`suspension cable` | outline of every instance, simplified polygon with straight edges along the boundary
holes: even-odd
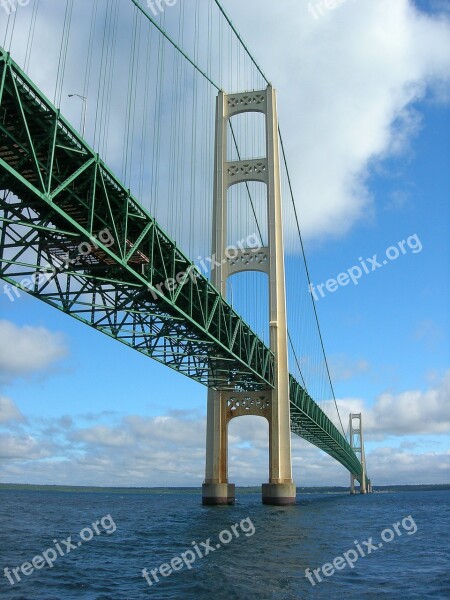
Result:
[[[159,31],[169,42],[205,79],[220,92],[222,88],[213,81],[179,46],[158,24],[143,7],[139,4],[138,0],[131,0],[134,4]],[[291,199],[293,206],[297,229],[301,246],[308,284],[311,285],[311,281],[305,255],[303,240],[300,227],[297,210],[295,204],[292,184],[288,168],[285,150],[279,126],[278,130],[283,159],[286,170]],[[228,15],[218,0],[214,0],[217,6],[233,32],[259,73],[269,86],[270,82],[258,64]],[[345,436],[345,432],[340,415],[332,382],[328,361],[326,355],[316,307],[313,299],[311,298],[316,323],[330,387],[342,430]],[[260,237],[262,237],[253,203],[250,196],[250,201]],[[232,131],[233,139],[237,149],[237,145],[233,129]],[[299,365],[294,349],[294,354],[298,367]],[[247,192],[250,194],[248,187]]]
[[[133,3],[170,43],[199,73],[212,85],[219,91],[221,91],[221,87],[214,82],[180,47],[167,33],[164,29],[160,27],[156,21],[150,15],[140,4],[137,0],[131,0]]]
[[[234,25],[224,8],[220,4],[219,0],[215,0],[216,4],[237,38],[252,62],[262,77],[269,86],[271,81],[269,81],[256,61],[237,30]]]
[[[287,164],[286,155],[283,140],[279,129],[280,144],[282,152],[283,160],[286,169],[287,179],[297,227],[300,242],[301,246],[306,275],[309,286],[311,286],[311,280],[307,263],[301,231],[298,217],[298,213],[295,205],[292,184]],[[329,381],[331,390],[341,426],[342,430],[345,436],[345,432],[337,404],[334,389],[331,378],[329,366],[325,351],[323,340],[316,307],[314,300],[311,294],[311,300],[313,308],[319,336]]]
[[[279,136],[283,159],[286,170],[291,199],[294,211],[295,218],[304,261],[308,284],[311,285],[311,281],[307,264],[303,241],[296,207],[294,199],[293,189],[287,162],[285,150],[280,128],[278,127]],[[256,68],[268,85],[271,84],[258,64],[224,9],[218,0],[214,0],[216,4],[246,52]],[[313,298],[311,297],[316,322],[321,345],[326,367],[328,377],[333,398],[335,404],[342,430],[345,436],[345,432],[337,404],[334,389],[332,382],[321,331],[316,308]]]
[[[248,182],[245,182],[247,192],[256,224],[260,238],[261,242],[261,246],[264,246],[264,243],[261,231],[253,201],[250,191]],[[231,123],[229,123],[232,136],[239,162],[241,159],[241,155],[239,150],[237,141],[233,127]]]

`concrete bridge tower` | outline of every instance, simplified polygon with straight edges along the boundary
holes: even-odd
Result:
[[[350,444],[355,453],[360,455],[360,460],[362,468],[362,473],[360,489],[360,493],[365,494],[371,491],[371,482],[366,486],[366,476],[367,478],[365,461],[364,442],[362,426],[362,413],[351,413],[349,419],[349,426]],[[356,494],[355,485],[356,474],[350,472],[350,494]]]
[[[296,489],[292,479],[290,417],[285,278],[277,107],[275,90],[269,85],[265,90],[245,93],[227,94],[220,92],[217,98],[212,252],[220,265],[212,271],[212,283],[226,298],[228,278],[237,273],[252,270],[266,273],[269,279],[269,313],[270,346],[275,356],[274,388],[257,391],[208,391],[206,458],[206,475],[202,490],[203,504],[233,504],[235,497],[235,485],[228,482],[228,425],[231,419],[246,415],[264,416],[269,422],[269,479],[262,487],[262,502],[268,504],[280,505],[295,504]],[[267,190],[268,231],[268,246],[256,250],[242,248],[230,258],[227,249],[227,191],[233,185],[251,181],[265,183]],[[262,158],[227,162],[228,134],[230,117],[246,112],[259,112],[265,115],[266,143],[266,156]]]

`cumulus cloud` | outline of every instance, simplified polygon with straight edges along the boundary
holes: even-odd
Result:
[[[3,459],[0,474],[3,481],[56,484],[122,486],[201,486],[204,474],[206,420],[194,414],[170,414],[164,416],[152,417],[134,416],[124,417],[114,426],[99,424],[86,428],[72,427],[69,431],[64,420],[55,419],[53,427],[31,432],[28,426],[23,426],[22,430],[6,432],[0,435],[0,455]],[[378,485],[399,483],[448,483],[450,463],[450,452],[420,452],[419,448],[395,448],[383,447],[367,452],[370,476]],[[239,485],[258,485],[267,480],[268,470],[268,424],[263,418],[245,417],[231,421],[229,435],[229,480]],[[292,436],[293,473],[296,483],[301,486],[348,485],[348,472],[332,458],[297,436]]]
[[[414,434],[444,434],[450,431],[450,370],[440,381],[425,391],[417,390],[408,390],[398,394],[386,392],[378,396],[372,407],[365,407],[364,401],[360,399],[339,399],[338,403],[341,414],[347,415],[351,412],[362,412],[366,437],[374,439],[378,439],[390,436],[404,436]],[[333,411],[329,411],[331,416]]]
[[[204,467],[205,419],[192,417],[187,413],[183,414],[151,417],[131,416],[124,417],[117,426],[108,426],[98,425],[73,431],[69,437],[88,460],[94,470],[101,469],[102,475],[110,481],[116,476],[121,485],[127,485],[127,479],[131,476],[132,485],[198,485],[201,481]]]
[[[26,375],[44,370],[63,357],[67,355],[68,351],[64,338],[60,333],[54,333],[43,327],[19,326],[7,320],[0,320],[0,381],[8,380],[16,376]]]
[[[368,456],[368,461],[371,479],[379,485],[389,485],[396,484],[401,485],[417,483],[421,484],[448,483],[450,479],[450,451],[440,453],[436,452],[412,453],[403,449],[399,449],[388,447],[383,447],[372,451]]]
[[[379,396],[372,410],[369,410],[366,419],[367,426],[370,431],[394,435],[423,434],[441,434],[450,431],[450,372],[448,372],[439,386],[430,389],[424,392],[417,390],[406,391],[400,394],[385,393]]]
[[[42,431],[30,433],[27,428],[0,435],[0,456],[3,460],[0,476],[5,481],[91,485],[136,486],[200,486],[204,476],[206,419],[193,414],[171,414],[158,417],[124,416],[116,426],[97,425],[67,431],[60,419]],[[232,421],[229,434],[229,460],[230,480],[240,485],[258,485],[267,480],[268,470],[268,424],[263,418],[246,417]],[[348,476],[345,470],[328,456],[294,435],[293,440],[293,465],[295,479],[299,485],[347,484]]]
[[[388,157],[398,155],[409,149],[411,141],[423,125],[419,102],[425,99],[440,102],[450,102],[450,17],[447,4],[434,4],[436,14],[421,12],[413,0],[362,0],[341,3],[333,10],[325,10],[322,17],[315,19],[307,9],[316,0],[280,0],[273,2],[225,0],[224,4],[266,74],[278,90],[280,119],[303,231],[306,236],[343,235],[359,220],[372,218],[377,208],[368,181],[375,166]],[[34,56],[39,56],[39,50],[47,51],[47,61],[32,61],[30,75],[49,95],[57,70],[58,42],[42,32],[61,25],[64,11],[47,5],[34,44]],[[121,163],[122,154],[125,98],[114,92],[111,108],[115,125],[108,132],[108,163],[115,168]],[[66,89],[77,89],[84,80],[84,60],[72,61],[71,68],[66,74]],[[20,64],[25,51],[28,22],[19,20],[13,45],[14,55]],[[79,123],[80,105],[66,100],[62,110],[75,123]],[[167,12],[167,27],[177,27],[172,33],[177,37],[179,4]],[[125,47],[116,55],[116,69],[124,75],[127,63]],[[70,41],[77,50],[76,56],[82,56],[88,40],[77,36]],[[404,189],[385,205],[401,210],[404,203]],[[190,51],[193,45],[192,31],[184,31],[183,45]],[[199,57],[200,66],[207,70],[211,54],[205,53]],[[75,21],[81,27],[87,16],[78,8]],[[163,203],[158,208],[158,218],[167,218]],[[174,183],[162,171],[161,178],[165,185]],[[131,23],[131,11],[125,12],[127,26]],[[231,70],[225,57],[222,71]],[[212,54],[218,52],[218,45],[212,45]],[[49,43],[53,51],[49,59]]]
[[[308,11],[309,0],[283,0],[261,4],[260,0],[227,0],[226,5],[250,47],[279,92],[280,120],[284,136],[303,228],[307,235],[343,234],[357,221],[371,214],[373,202],[367,181],[370,171],[375,162],[404,151],[413,137],[421,128],[421,116],[415,104],[429,95],[438,100],[447,101],[450,77],[450,19],[444,12],[433,16],[420,12],[411,0],[361,0],[343,3],[316,20]]]
[[[11,399],[4,397],[0,397],[0,424],[14,421],[19,422],[25,421],[25,417]]]
[[[2,461],[7,460],[26,460],[24,461],[36,460],[46,458],[51,455],[51,451],[47,443],[43,440],[39,440],[32,436],[24,434],[14,434],[0,433],[0,458]]]

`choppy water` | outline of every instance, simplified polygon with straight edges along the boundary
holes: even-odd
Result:
[[[231,600],[346,599],[350,597],[368,599],[450,599],[450,491],[385,493],[352,497],[343,494],[303,495],[295,507],[281,508],[262,506],[257,494],[241,495],[236,506],[207,508],[201,506],[199,492],[150,494],[13,491],[0,491],[1,536],[0,541],[0,597],[6,600],[136,599]],[[342,568],[327,577],[319,571],[323,581],[312,586],[305,576],[305,568],[316,569],[353,549],[348,556],[350,561],[358,554],[356,541],[363,551],[372,551],[363,558],[360,554],[352,570],[344,559],[335,563]],[[11,570],[46,552],[54,567],[42,566],[43,559],[22,567],[29,576],[18,570],[19,583]],[[177,570],[155,582],[150,572],[171,561]],[[147,568],[152,586],[142,577],[142,568]],[[8,566],[14,586],[2,572]],[[209,555],[199,558],[192,542],[196,542],[198,552]],[[97,521],[97,526],[98,536],[91,524]],[[161,568],[167,575],[171,565]],[[179,557],[188,550],[183,563]]]

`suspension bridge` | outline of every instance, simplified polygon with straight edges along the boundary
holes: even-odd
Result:
[[[228,425],[232,419],[253,414],[266,418],[269,424],[269,477],[261,492],[266,504],[293,504],[296,494],[291,462],[291,431],[323,450],[350,472],[352,494],[357,480],[362,494],[372,490],[366,470],[361,415],[350,415],[348,432],[342,427],[314,302],[307,289],[310,282],[300,229],[300,218],[278,120],[276,92],[259,67],[219,2],[197,2],[168,7],[158,15],[137,0],[79,2],[37,0],[2,17],[0,62],[0,276],[4,281],[3,292],[9,295],[23,291],[120,342],[208,387],[206,461],[203,503],[212,504],[233,503],[235,488],[228,480]],[[49,8],[58,33],[50,41],[46,35]],[[80,127],[72,122],[81,107]]]

